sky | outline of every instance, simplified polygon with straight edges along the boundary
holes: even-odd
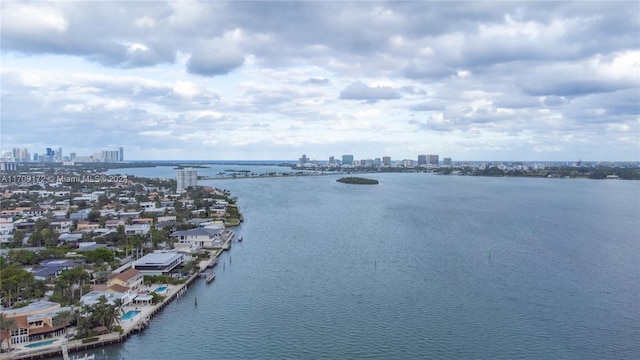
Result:
[[[351,153],[356,160],[390,156],[394,159],[417,159],[418,154],[437,154],[457,161],[470,160],[532,161],[541,160],[640,161],[640,1],[612,2],[489,1],[485,2],[375,1],[197,1],[74,1],[26,2],[1,1],[0,41],[0,149],[6,151],[16,147],[42,154],[47,147],[85,155],[122,146],[127,160],[295,160],[303,154],[318,161]]]

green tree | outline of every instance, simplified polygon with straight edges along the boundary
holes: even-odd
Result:
[[[4,295],[2,300],[7,302],[5,304],[12,303],[20,298],[24,299],[29,297],[29,287],[34,282],[34,278],[33,274],[16,265],[10,265],[0,269],[0,288]]]
[[[75,314],[71,311],[67,310],[63,310],[56,313],[57,314],[53,317],[52,322],[54,327],[68,327],[75,318]]]
[[[46,228],[41,231],[41,235],[44,241],[45,246],[48,247],[52,247],[57,245],[59,234],[56,230],[51,230],[53,229]]]
[[[23,246],[23,241],[26,235],[26,231],[22,230],[15,230],[13,236],[12,240],[9,245],[14,248],[21,247]]]
[[[34,230],[37,231],[41,231],[49,227],[49,224],[47,220],[42,218],[39,219],[35,221]]]
[[[31,236],[28,240],[28,244],[33,247],[41,247],[44,241],[43,240],[42,233],[38,230],[37,230],[33,232]]]
[[[114,256],[112,251],[108,249],[103,247],[90,251],[82,252],[88,262],[100,265],[104,263],[110,263],[114,261]]]
[[[92,210],[88,213],[87,217],[87,220],[90,222],[97,222],[101,215],[100,211],[98,210]]]
[[[76,295],[75,297],[76,288],[79,288],[79,298],[83,295],[84,286],[86,282],[90,280],[90,276],[84,269],[76,267],[74,268],[62,271],[58,277],[54,289],[54,293],[57,293],[61,298],[65,302],[75,303]]]

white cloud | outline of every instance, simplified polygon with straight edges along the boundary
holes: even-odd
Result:
[[[48,146],[51,132],[61,133],[59,141],[66,148],[98,148],[119,143],[143,156],[161,156],[168,143],[186,158],[198,158],[210,154],[296,158],[299,152],[322,152],[313,157],[324,158],[349,149],[357,156],[376,157],[370,151],[383,151],[395,158],[411,158],[418,151],[471,159],[575,158],[575,152],[604,159],[602,150],[590,150],[586,143],[605,144],[608,160],[637,160],[640,130],[638,100],[640,85],[639,15],[606,3],[589,3],[589,7],[559,1],[544,4],[501,2],[469,3],[397,2],[380,3],[358,2],[178,2],[1,2],[2,144],[8,147],[34,147],[34,152]]]

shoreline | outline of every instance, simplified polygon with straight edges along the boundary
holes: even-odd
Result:
[[[188,287],[197,279],[203,276],[207,267],[215,266],[220,255],[231,248],[231,244],[236,234],[232,232],[220,249],[211,250],[211,259],[203,262],[196,273],[190,276],[184,283],[177,285],[167,285],[169,290],[164,300],[156,305],[128,305],[122,308],[123,314],[132,311],[140,311],[132,319],[120,320],[120,325],[123,329],[123,333],[115,332],[94,336],[98,340],[86,343],[82,343],[84,339],[68,341],[67,333],[59,337],[36,341],[35,343],[52,340],[51,344],[44,345],[39,348],[31,349],[26,346],[34,343],[18,344],[13,351],[0,354],[2,360],[42,359],[61,355],[66,360],[75,358],[69,357],[69,353],[78,352],[92,348],[97,348],[125,341],[134,333],[138,333],[149,327],[153,316],[174,300],[179,299],[188,291]],[[152,290],[159,284],[154,284],[146,287]]]

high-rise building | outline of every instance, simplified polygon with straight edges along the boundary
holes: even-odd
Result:
[[[382,159],[382,165],[385,166],[391,166],[391,157],[389,156],[383,156]]]
[[[119,162],[123,162],[124,160],[124,153],[123,148],[121,145],[119,148]]]
[[[181,169],[177,170],[177,177],[176,175],[177,183],[177,192],[184,192],[187,188],[192,187],[197,187],[197,171],[192,168]]]
[[[425,165],[427,164],[427,156],[425,155],[418,155],[418,166]]]
[[[119,161],[119,151],[115,150],[106,150],[101,152],[99,156],[99,161],[102,162],[110,163],[114,163]]]
[[[451,166],[452,164],[452,159],[450,158],[443,158],[443,165]]]
[[[439,165],[439,155],[427,155],[427,164],[432,165]]]
[[[307,154],[303,154],[299,159],[298,162],[298,166],[300,167],[304,167],[309,161],[309,160],[306,155]]]
[[[335,163],[335,159],[334,156],[330,156],[329,159],[329,164],[332,165]]]
[[[381,158],[375,158],[374,163],[376,167],[380,167],[382,163],[381,160]]]
[[[353,155],[343,155],[342,158],[342,164],[345,165],[353,165],[354,157]]]

